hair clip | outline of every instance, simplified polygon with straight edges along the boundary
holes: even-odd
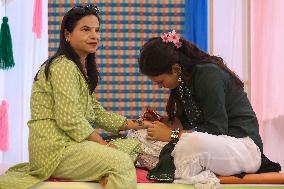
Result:
[[[82,5],[76,5],[71,9],[79,9],[84,12],[87,10],[88,11],[93,11],[97,14],[99,14],[100,10],[99,9],[96,5],[90,4],[88,4],[84,6]]]
[[[180,38],[179,34],[176,33],[174,29],[172,32],[165,33],[162,35],[161,36],[163,42],[166,43],[172,42],[174,44],[176,48],[180,48],[182,45],[181,41],[180,43]]]

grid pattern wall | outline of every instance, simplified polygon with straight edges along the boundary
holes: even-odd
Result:
[[[185,0],[145,0],[141,1],[127,0],[112,0],[100,1],[86,0],[82,3],[94,3],[100,8],[101,26],[101,45],[98,52],[97,61],[100,73],[101,79],[97,88],[97,97],[99,101],[107,110],[119,113],[130,118],[137,118],[145,107],[153,107],[159,112],[163,114],[168,95],[168,89],[160,89],[144,76],[139,73],[138,60],[139,49],[150,37],[159,36],[163,33],[175,29],[178,33],[182,33],[183,28]],[[69,0],[49,0],[48,10],[49,36],[49,55],[54,54],[58,47],[59,41],[59,37],[60,23],[65,12],[76,4],[81,4],[83,1]]]

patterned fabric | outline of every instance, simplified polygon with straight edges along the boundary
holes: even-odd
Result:
[[[164,90],[160,89],[156,86],[152,86],[150,80],[139,73],[137,58],[141,47],[150,37],[159,36],[163,33],[175,29],[178,33],[182,33],[183,29],[183,24],[185,0],[174,0],[164,1],[160,0],[152,1],[148,0],[142,1],[115,0],[99,1],[88,0],[83,2],[96,3],[100,10],[100,15],[102,20],[101,27],[101,46],[98,55],[98,63],[102,79],[99,83],[97,90],[97,98],[107,110],[113,111],[130,118],[138,118],[143,109],[148,106],[155,107],[158,112],[163,113],[165,104],[168,97],[168,90]],[[58,47],[59,37],[60,22],[65,11],[71,7],[76,3],[80,3],[83,1],[73,0],[53,0],[49,2],[49,54],[52,55]]]
[[[136,139],[140,142],[141,146],[141,152],[137,161],[138,166],[141,167],[146,168],[149,170],[153,169],[155,167],[159,160],[159,156],[162,149],[167,143],[168,142],[157,141],[147,140],[146,138],[147,134],[147,130],[145,129],[142,129],[138,130],[131,130],[126,137]]]
[[[20,164],[10,169],[7,174],[0,177],[0,189],[16,188],[18,189],[27,188],[50,177],[58,167],[68,169],[72,169],[73,164],[64,163],[64,167],[59,165],[68,157],[71,162],[79,162],[89,164],[90,167],[100,167],[96,164],[102,160],[105,162],[100,170],[105,170],[102,172],[97,172],[86,168],[83,176],[85,180],[92,179],[88,181],[98,180],[104,172],[112,175],[110,186],[117,185],[115,188],[126,188],[127,184],[136,181],[134,166],[130,158],[126,153],[122,153],[117,150],[91,142],[83,140],[94,131],[91,125],[95,124],[99,127],[111,132],[118,132],[118,130],[124,123],[126,118],[117,114],[108,112],[96,101],[95,96],[90,96],[87,83],[79,69],[74,63],[63,56],[61,56],[51,65],[49,79],[45,80],[44,65],[38,73],[38,80],[34,82],[32,90],[31,101],[31,119],[28,123],[29,127],[29,154],[30,162],[26,164]],[[131,155],[133,160],[137,157],[139,147],[138,142],[132,139],[127,139],[115,143],[121,151],[126,152]],[[82,175],[73,172],[69,172],[69,177],[75,180],[80,180]],[[131,172],[126,174],[120,172]]]
[[[202,111],[195,101],[193,97],[192,93],[185,83],[181,77],[180,79],[180,83],[176,90],[177,90],[179,96],[183,105],[183,106],[188,123],[188,127],[190,128],[183,128],[187,130],[190,129],[194,129],[193,130],[199,126],[203,121],[202,115]]]
[[[125,148],[117,150],[103,146],[93,142],[85,141],[79,145],[73,145],[69,147],[63,157],[61,162],[56,170],[52,175],[52,177],[59,178],[64,178],[69,180],[82,181],[97,181],[103,175],[109,175],[109,180],[110,182],[108,186],[109,189],[124,188],[126,189],[131,188],[136,188],[136,176],[133,162],[130,159],[128,154],[120,152],[123,150],[126,152],[132,153]],[[122,146],[126,147],[128,145],[132,146],[139,143],[132,140],[119,140],[121,141],[116,141],[116,145],[120,147],[119,143],[127,142]]]

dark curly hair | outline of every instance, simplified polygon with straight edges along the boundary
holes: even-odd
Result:
[[[200,49],[192,43],[182,38],[179,40],[182,44],[181,48],[176,48],[173,43],[164,43],[160,37],[155,37],[148,40],[143,46],[140,51],[139,61],[139,68],[141,73],[148,76],[157,76],[163,74],[172,72],[172,65],[179,64],[182,70],[182,77],[186,79],[186,82],[190,82],[190,73],[193,67],[197,64],[203,64],[207,63],[216,64],[228,73],[234,79],[238,86],[242,88],[244,87],[244,84],[236,74],[228,68],[221,57],[210,55]],[[178,99],[174,90],[172,90],[169,98],[167,103],[166,110],[170,121],[172,121],[175,115],[179,115],[181,111],[181,105]]]

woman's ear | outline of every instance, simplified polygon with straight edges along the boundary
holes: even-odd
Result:
[[[175,64],[173,65],[172,66],[172,73],[179,75],[181,74],[181,68],[179,64]]]
[[[69,44],[70,40],[70,32],[68,32],[65,28],[64,32],[64,36],[67,43],[68,42]]]

